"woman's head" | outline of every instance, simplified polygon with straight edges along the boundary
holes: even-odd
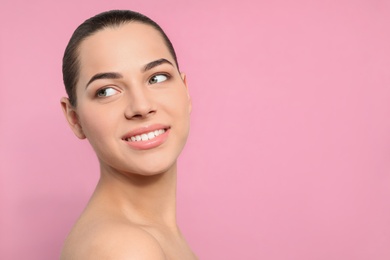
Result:
[[[160,33],[170,53],[176,64],[177,68],[179,68],[175,51],[173,46],[166,34],[159,25],[149,18],[139,13],[128,10],[112,10],[110,11],[104,12],[88,19],[79,26],[74,32],[66,48],[63,59],[63,64],[62,68],[63,74],[63,80],[71,105],[76,106],[77,102],[76,87],[79,77],[80,64],[79,59],[79,49],[80,45],[85,39],[106,28],[114,28],[130,22],[136,22],[148,25],[152,27]]]
[[[70,42],[65,56],[75,55],[64,62],[64,79],[70,81],[66,87],[74,99],[77,95],[77,104],[66,98],[61,99],[62,108],[71,128],[79,138],[87,138],[98,156],[102,169],[119,172],[152,175],[164,172],[175,168],[177,158],[185,144],[189,129],[189,117],[191,105],[184,74],[179,72],[173,48],[162,32],[153,25],[137,20],[123,20],[130,14],[143,17],[136,13],[125,11],[112,11],[90,19],[97,23],[93,31],[89,24],[87,33],[81,25]],[[121,19],[111,17],[110,14],[123,14]],[[104,21],[111,20],[110,25]]]

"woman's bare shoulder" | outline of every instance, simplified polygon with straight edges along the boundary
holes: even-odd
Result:
[[[107,259],[113,259],[117,260],[126,259],[138,259],[142,260],[152,259],[161,260],[166,259],[165,255],[158,241],[150,234],[138,226],[119,221],[108,220],[89,223],[78,222],[66,240],[61,256],[61,260],[76,260],[80,259],[84,260]]]

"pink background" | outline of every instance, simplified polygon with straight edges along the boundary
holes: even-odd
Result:
[[[390,2],[377,0],[355,1],[229,1],[225,0],[203,1],[147,1],[143,0],[79,1],[38,1],[0,0],[0,259],[57,259],[64,239],[89,198],[98,177],[98,163],[88,143],[75,138],[68,127],[60,109],[59,99],[65,93],[62,81],[61,60],[66,43],[76,26],[90,16],[107,9],[130,9],[142,12],[159,22],[167,32],[176,47],[181,67],[187,74],[193,102],[192,128],[188,143],[179,163],[178,214],[182,230],[201,259],[291,259],[308,260],[351,259],[390,260]]]

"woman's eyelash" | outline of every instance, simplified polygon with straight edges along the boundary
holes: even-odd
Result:
[[[114,95],[118,92],[115,88],[111,87],[107,87],[99,89],[96,93],[96,97],[108,97]]]
[[[163,82],[171,78],[172,77],[168,74],[164,73],[158,73],[160,74],[156,74],[151,77],[148,81],[149,84],[154,84]]]
[[[112,96],[120,92],[113,87],[105,87],[96,91],[95,97],[102,98]],[[169,80],[172,76],[166,73],[159,73],[154,75],[148,80],[149,85],[150,84],[155,84],[163,82]]]

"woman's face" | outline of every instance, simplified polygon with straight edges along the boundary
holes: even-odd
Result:
[[[177,67],[160,34],[151,26],[135,22],[112,28],[107,28],[85,39],[80,45],[79,54],[80,67],[79,78],[76,89],[77,99],[77,107],[73,109],[67,104],[65,110],[69,121],[77,136],[81,138],[86,137],[94,148],[103,169],[119,171],[126,174],[152,175],[164,172],[175,166],[176,160],[185,144],[189,129],[189,117],[191,106],[184,75],[179,73]]]

